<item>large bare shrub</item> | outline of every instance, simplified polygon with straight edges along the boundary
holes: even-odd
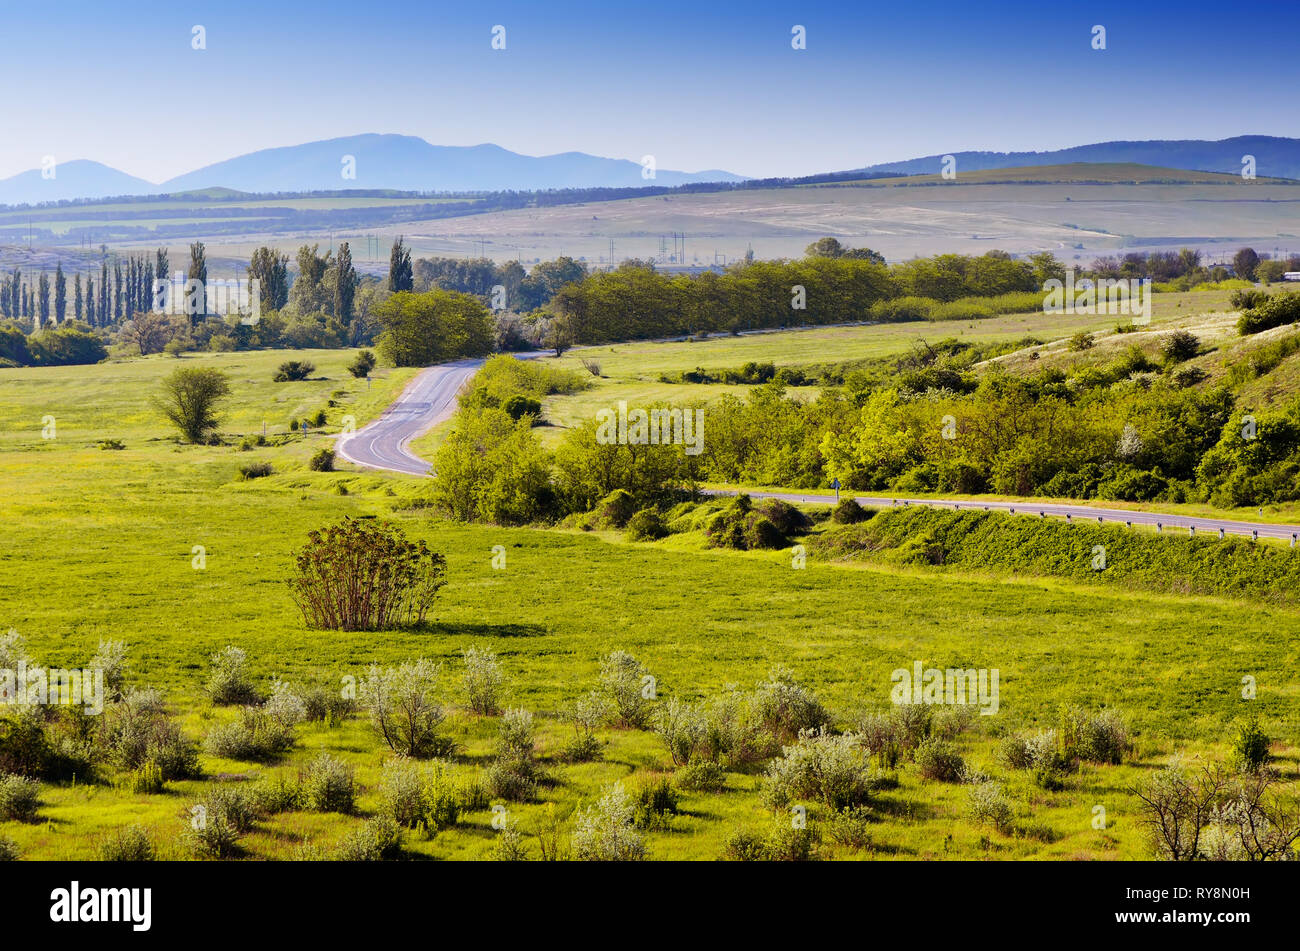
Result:
[[[401,624],[421,624],[439,589],[445,584],[446,557],[429,549],[423,541],[410,542],[399,528],[387,523],[370,524],[346,518],[336,525],[309,533],[308,542],[296,557],[297,574],[289,583],[307,625],[318,629],[352,631],[387,629]]]

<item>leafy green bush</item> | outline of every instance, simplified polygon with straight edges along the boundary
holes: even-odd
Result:
[[[860,505],[855,499],[846,497],[840,500],[833,509],[831,517],[834,522],[841,525],[856,524],[868,520],[873,514]]]
[[[629,541],[654,541],[667,536],[670,532],[659,511],[653,508],[645,508],[637,512],[628,520],[626,536]]]
[[[978,824],[987,824],[1004,833],[1010,828],[1013,815],[1011,804],[1004,794],[1000,785],[994,782],[985,782],[971,787],[968,792],[967,810],[972,821]]]
[[[574,859],[582,861],[638,861],[647,858],[645,843],[635,827],[635,805],[631,797],[625,792],[621,783],[614,783],[594,805],[585,809],[577,816],[571,842],[571,847]]]
[[[1270,739],[1260,725],[1258,716],[1255,715],[1238,722],[1232,742],[1232,759],[1235,767],[1244,772],[1257,773],[1271,760]]]
[[[227,858],[237,853],[239,838],[252,827],[252,812],[247,801],[238,791],[211,787],[203,801],[194,804],[183,818],[187,828],[182,838],[196,856],[206,858]]]
[[[369,350],[362,350],[348,367],[350,374],[355,378],[362,378],[367,377],[376,365],[376,359],[374,353]]]
[[[352,766],[326,753],[322,753],[311,761],[300,773],[299,779],[304,805],[313,811],[326,812],[350,813],[354,811],[356,790]]]
[[[646,782],[638,787],[634,799],[634,825],[640,829],[658,829],[667,828],[672,816],[678,813],[679,795],[677,790],[666,776],[662,776],[657,779]]]
[[[766,839],[763,848],[763,859],[769,861],[810,861],[814,856],[814,850],[819,840],[818,832],[810,825],[800,827],[786,823],[776,823]]]
[[[691,761],[705,742],[707,731],[706,718],[698,708],[676,697],[672,697],[656,711],[654,719],[654,730],[660,736],[675,765],[683,765]]]
[[[428,836],[455,825],[458,821],[462,810],[474,806],[468,800],[465,791],[457,786],[448,768],[438,761],[427,767],[423,767],[405,758],[399,758],[385,762],[380,789],[382,813],[401,826],[408,828],[423,828]]]
[[[266,762],[280,757],[292,747],[294,740],[292,725],[277,721],[264,710],[256,707],[243,707],[237,720],[215,726],[209,732],[205,740],[205,749],[212,755],[233,759]]]
[[[210,700],[217,705],[252,704],[259,702],[260,698],[250,678],[247,667],[247,653],[231,644],[210,656],[211,672],[205,689]]]
[[[1237,324],[1239,334],[1245,336],[1300,321],[1300,293],[1279,293],[1257,303],[1252,307],[1242,312]]]
[[[119,783],[120,788],[131,794],[156,794],[162,792],[165,786],[165,782],[163,772],[160,766],[152,760],[147,760],[138,767],[128,772]]]
[[[1085,331],[1080,331],[1072,336],[1068,342],[1068,349],[1072,352],[1081,352],[1093,348],[1095,341],[1093,335]]]
[[[471,647],[463,650],[465,666],[462,682],[468,708],[481,715],[488,716],[494,715],[499,711],[501,694],[504,677],[496,654],[485,649]]]
[[[1200,348],[1200,340],[1192,333],[1185,330],[1177,330],[1161,338],[1161,352],[1166,361],[1172,364],[1191,359],[1198,355]]]
[[[715,793],[724,791],[726,784],[726,775],[721,766],[710,760],[696,760],[679,769],[675,777],[675,782],[681,789],[695,791]]]
[[[324,472],[329,472],[334,471],[335,455],[335,451],[327,448],[322,448],[313,455],[309,461],[309,469],[313,471]]]
[[[101,841],[98,847],[98,857],[101,862],[146,862],[155,860],[155,851],[149,835],[145,829],[137,824],[116,830]]]
[[[34,820],[40,805],[41,784],[32,779],[14,774],[0,774],[0,820],[30,821]]]
[[[520,394],[516,394],[507,399],[502,405],[503,411],[514,420],[522,420],[526,415],[536,419],[541,417],[542,406],[540,401],[531,397]]]
[[[303,797],[302,788],[296,780],[291,780],[282,775],[264,779],[252,787],[249,794],[251,807],[256,814],[263,816],[270,816],[301,809],[303,805]]]
[[[11,839],[4,836],[0,836],[0,862],[9,861],[17,861],[20,857],[21,853],[16,843]]]
[[[496,861],[524,861],[529,858],[528,851],[524,843],[516,821],[508,816],[504,824],[499,830],[492,852],[492,858]]]
[[[550,519],[557,510],[556,490],[551,479],[551,454],[541,446],[527,419],[515,421],[502,410],[493,408],[475,412],[462,407],[455,425],[435,454],[432,467],[437,474],[432,499],[434,506],[449,517],[461,521],[483,521],[501,524],[523,524]]]
[[[197,747],[183,733],[178,725],[167,716],[159,694],[152,690],[134,690],[128,692],[122,701],[112,706],[107,721],[105,744],[110,762],[127,772],[139,772],[148,762],[156,766],[163,782],[179,779],[197,778],[200,774]],[[156,786],[155,779],[143,772],[127,780],[151,788]]]
[[[622,725],[640,729],[646,727],[650,716],[653,693],[648,689],[653,680],[644,664],[625,651],[615,650],[602,659],[599,677],[599,682],[602,693],[609,701],[613,714]]]
[[[497,740],[497,758],[485,773],[484,780],[490,795],[498,798],[521,802],[532,799],[539,777],[538,770],[534,759],[535,747],[535,736],[532,712],[521,709],[507,709],[502,719]]]
[[[272,463],[266,461],[245,463],[239,466],[239,470],[241,478],[246,481],[269,476],[274,474],[274,467]]]
[[[316,369],[313,363],[305,361],[295,361],[282,362],[273,377],[273,382],[280,382],[301,381],[307,379]]]
[[[709,518],[704,527],[706,542],[709,546],[745,550],[773,549],[784,547],[789,543],[777,526],[763,513],[754,509],[752,501],[748,495],[740,494],[731,501],[726,508]]]
[[[961,779],[965,768],[964,761],[958,752],[947,742],[931,737],[922,741],[916,748],[915,758],[920,774],[923,778],[947,782],[955,782]]]
[[[404,664],[397,668],[379,668],[373,665],[360,685],[360,701],[369,715],[374,729],[395,753],[412,756],[446,756],[454,749],[453,741],[438,735],[446,715],[436,696],[441,666],[422,658],[415,662]]]
[[[377,861],[395,859],[401,855],[400,829],[394,820],[386,816],[377,816],[365,820],[360,827],[349,832],[337,848],[334,857],[340,861]]]
[[[773,810],[781,810],[797,799],[810,799],[819,802],[834,810],[850,806],[865,805],[878,784],[867,760],[865,752],[853,736],[808,731],[800,735],[797,743],[783,748],[783,756],[769,764],[763,792],[763,803]]]
[[[595,508],[593,521],[598,527],[625,528],[638,510],[635,497],[625,489],[616,489],[607,495]]]
[[[830,725],[830,714],[813,692],[796,678],[792,671],[779,665],[770,670],[767,679],[759,683],[754,698],[755,712],[763,729],[780,742],[792,741],[807,731],[821,730]]]
[[[610,700],[601,692],[593,690],[586,696],[568,706],[565,711],[565,716],[574,728],[574,737],[564,748],[561,754],[562,758],[570,762],[585,762],[598,758],[600,749],[600,742],[595,734],[597,729],[609,720],[612,708]]]
[[[856,851],[871,847],[872,842],[871,827],[878,819],[868,807],[847,807],[836,812],[831,816],[826,829],[828,838],[838,845]]]
[[[739,829],[729,834],[724,847],[724,857],[734,861],[761,861],[765,854],[765,838],[760,834],[750,829]]]

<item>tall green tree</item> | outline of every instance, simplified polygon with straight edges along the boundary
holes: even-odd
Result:
[[[334,317],[346,326],[351,323],[354,311],[353,307],[358,279],[352,260],[349,243],[345,241],[340,244],[335,267],[334,294]]]
[[[425,366],[466,356],[477,356],[490,353],[493,343],[493,316],[481,301],[471,295],[450,291],[435,290],[424,293],[403,292],[391,295],[376,308],[376,316],[384,329],[377,346],[394,366]]]
[[[191,316],[191,324],[195,325],[206,316],[206,291],[208,280],[208,272],[204,245],[201,241],[190,244],[190,262],[187,274],[187,281],[195,281],[199,282],[196,290],[186,292],[193,297],[192,301],[187,300],[186,310]]]
[[[264,246],[258,248],[253,252],[247,272],[249,280],[258,279],[262,309],[269,311],[279,311],[287,305],[289,298],[289,285],[288,256],[280,254],[269,247]]]
[[[40,276],[38,286],[38,297],[39,319],[42,326],[48,325],[50,315],[50,282],[47,274],[43,271]]]
[[[1251,281],[1255,280],[1256,274],[1260,261],[1259,255],[1253,248],[1243,247],[1236,252],[1233,259],[1234,272],[1237,277]]]
[[[393,293],[412,290],[414,286],[413,271],[410,251],[404,244],[404,237],[399,237],[393,244],[390,256],[390,268],[388,286],[389,291]]]
[[[79,271],[74,277],[74,314],[76,320],[81,321],[83,317],[83,310],[84,306],[82,282]]]
[[[56,265],[56,272],[54,286],[54,312],[56,320],[61,323],[66,321],[67,291],[66,280],[60,261]]]
[[[119,323],[124,319],[123,274],[121,261],[117,259],[114,263],[113,303],[112,316],[114,323]]]
[[[303,244],[297,254],[296,261],[298,273],[290,289],[289,299],[299,314],[304,315],[324,311],[331,305],[332,295],[326,284],[327,271],[332,267],[332,253],[322,257],[318,253],[318,245],[307,246]]]
[[[194,443],[202,441],[209,432],[215,429],[219,421],[217,412],[220,404],[230,393],[229,381],[225,374],[215,369],[194,367],[177,369],[162,381],[163,391],[154,403],[161,413],[176,426],[185,440]]]

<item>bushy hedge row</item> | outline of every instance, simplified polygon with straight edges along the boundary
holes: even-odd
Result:
[[[1251,300],[1252,306],[1242,312],[1238,322],[1239,333],[1244,336],[1300,321],[1300,293],[1283,293],[1271,296],[1265,295]]]
[[[931,508],[911,507],[881,511],[867,522],[831,532],[810,542],[815,551],[839,557],[868,557],[897,563],[941,565],[980,570],[1002,570],[1189,593],[1256,597],[1267,601],[1293,603],[1300,598],[1300,552],[1242,539],[1147,533],[1116,525],[1102,525],[991,512],[945,511]],[[1095,546],[1104,547],[1105,568],[1094,569]]]

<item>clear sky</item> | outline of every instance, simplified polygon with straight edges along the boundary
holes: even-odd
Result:
[[[1042,150],[1111,139],[1220,138],[1247,133],[1300,136],[1300,7],[1292,0],[1253,3],[1161,2],[806,2],[499,2],[237,0],[5,3],[0,16],[0,178],[40,165],[42,156],[94,159],[155,182],[254,149],[366,132],[407,133],[447,146],[492,142],[529,155],[573,150],[636,160],[653,153],[659,167],[692,171],[717,167],[752,176],[797,175],[969,149]],[[791,49],[791,27],[806,26],[807,50]],[[1107,50],[1091,50],[1091,29],[1106,26]],[[206,50],[191,49],[192,26],[206,27]],[[491,49],[492,26],[506,27],[506,50]]]

